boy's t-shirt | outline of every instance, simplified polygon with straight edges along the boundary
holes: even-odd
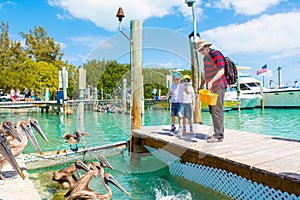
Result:
[[[179,83],[181,84],[175,85],[177,84],[172,84],[171,88],[170,92],[171,90],[172,98],[172,103],[183,103],[183,97],[184,99],[183,95],[184,89],[185,89],[183,84]]]

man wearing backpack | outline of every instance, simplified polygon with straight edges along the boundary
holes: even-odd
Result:
[[[200,53],[204,55],[203,61],[204,63],[204,76],[202,80],[203,81],[200,86],[200,90],[206,82],[206,88],[210,90],[214,93],[218,94],[217,102],[215,106],[209,106],[210,113],[212,117],[213,126],[214,130],[214,135],[207,137],[207,142],[222,142],[224,138],[224,115],[223,106],[225,90],[228,84],[224,75],[225,71],[225,61],[224,57],[220,51],[210,48],[212,44],[207,42],[205,39],[201,39],[197,44],[196,48]]]

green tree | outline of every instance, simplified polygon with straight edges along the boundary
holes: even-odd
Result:
[[[40,61],[44,61],[50,63],[55,63],[60,60],[62,59],[63,53],[60,52],[60,45],[55,42],[53,38],[49,37],[47,33],[44,29],[44,28],[40,26],[41,27],[35,27],[33,32],[31,29],[29,33],[20,32],[21,36],[25,39],[25,51],[29,57],[38,62]]]

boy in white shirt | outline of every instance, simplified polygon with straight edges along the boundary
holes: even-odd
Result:
[[[166,97],[170,96],[172,97],[171,112],[171,129],[170,134],[173,135],[176,129],[175,124],[175,118],[178,117],[179,131],[178,129],[177,135],[180,136],[181,136],[182,126],[182,122],[183,112],[182,108],[183,98],[183,91],[184,89],[183,84],[181,84],[182,75],[178,72],[174,72],[172,75],[173,79],[173,83],[169,92]]]
[[[190,134],[194,134],[192,120],[192,113],[194,110],[194,105],[195,93],[193,87],[189,85],[191,79],[189,75],[185,75],[183,78],[184,87],[183,98],[183,106],[182,104],[183,110],[183,129],[182,134],[185,134],[186,132],[186,119],[190,120],[189,121],[190,129]]]

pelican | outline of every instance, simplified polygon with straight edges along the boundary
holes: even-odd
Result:
[[[93,177],[94,176],[95,176],[99,173],[97,170],[93,170],[89,172],[88,172],[78,180],[71,190],[67,193],[66,193],[64,197],[68,197],[69,200],[78,199],[108,200],[111,199],[112,195],[112,191],[110,187],[108,186],[108,182],[112,183],[127,195],[130,196],[130,193],[129,193],[116,181],[112,175],[108,173],[103,175],[102,176],[102,182],[107,192],[106,194],[101,194],[94,191],[88,187],[89,184]]]
[[[99,162],[92,162],[87,165],[92,171],[88,172],[79,179],[75,184],[64,196],[71,200],[72,199],[104,199],[102,200],[110,199],[112,195],[112,191],[108,185],[108,181],[112,183],[116,186],[122,191],[129,196],[131,195],[115,180],[111,174],[104,174],[104,168],[106,167],[112,169],[114,168],[110,165],[110,164],[105,158],[104,156],[100,155],[98,155]],[[107,191],[107,194],[100,194],[90,189],[88,186],[93,177],[100,175],[101,175],[102,179],[102,181]]]
[[[19,142],[21,142],[21,140],[17,133],[16,132],[12,123],[8,121],[3,121],[5,122],[2,122],[1,126],[6,135],[8,143],[9,143],[15,139]]]
[[[48,144],[49,142],[41,128],[37,119],[33,118],[29,118],[29,120],[28,120],[30,124],[40,135]]]
[[[87,167],[92,170],[98,170],[100,175],[103,175],[104,173],[104,169],[105,167],[110,169],[113,170],[113,168],[109,162],[108,162],[104,156],[100,155],[98,155],[98,158],[99,162],[91,162],[87,164]]]
[[[54,172],[52,176],[52,180],[55,181],[56,181],[64,188],[72,188],[73,186],[81,175],[79,170],[81,169],[87,172],[91,171],[90,170],[82,161],[78,160],[74,162],[75,163],[57,172]],[[74,173],[77,171],[78,175],[78,178],[77,178]]]
[[[21,170],[12,153],[7,143],[6,136],[4,135],[4,131],[0,129],[0,153],[1,153],[0,157],[4,157],[2,158],[0,158],[1,159],[5,158],[12,166],[24,180],[25,178],[25,176]],[[0,170],[1,172],[2,167],[4,164],[4,162],[0,162]],[[6,178],[0,173],[0,179],[3,180]]]
[[[83,136],[86,136],[90,134],[82,132],[81,132],[78,130],[77,130],[72,134],[69,133],[62,135],[62,138],[66,140],[67,141],[65,142],[70,144],[70,149],[73,150],[77,151],[78,149],[78,145],[77,145],[80,141],[81,138],[84,143],[84,139]],[[72,148],[72,144],[76,144],[76,148],[74,149]]]

